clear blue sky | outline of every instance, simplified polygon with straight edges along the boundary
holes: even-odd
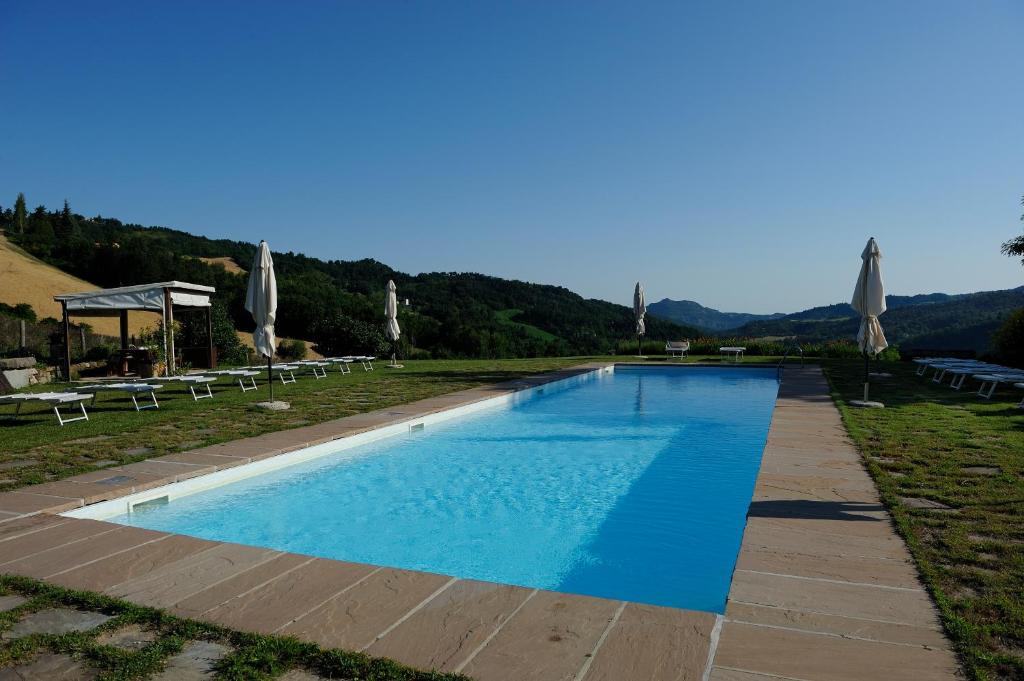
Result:
[[[228,238],[267,239],[273,248],[338,259],[376,258],[405,271],[474,271],[566,286],[590,296],[628,303],[635,279],[645,281],[649,300],[686,297],[727,311],[788,311],[849,298],[867,236],[879,238],[889,291],[899,293],[1005,288],[1024,284],[1024,267],[999,253],[1000,242],[1019,233],[1024,172],[1024,4],[1018,0],[887,2],[558,2],[58,2],[8,0],[0,4],[0,203],[8,207],[22,190],[31,204],[57,205],[67,196],[76,211]]]

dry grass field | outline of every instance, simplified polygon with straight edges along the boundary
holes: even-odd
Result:
[[[27,303],[31,305],[40,319],[46,317],[61,318],[61,306],[53,300],[53,295],[95,290],[100,287],[70,275],[35,258],[9,242],[5,237],[0,236],[0,302],[12,305]],[[119,335],[119,321],[117,317],[80,317],[73,320],[88,322],[97,333],[115,337]],[[153,313],[141,312],[130,312],[129,317],[129,332],[136,335],[140,330],[157,322],[159,316]]]

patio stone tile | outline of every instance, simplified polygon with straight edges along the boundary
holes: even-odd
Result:
[[[242,599],[235,599],[204,613],[204,618],[225,626],[266,633],[273,632],[315,609],[343,590],[348,588],[377,569],[373,566],[339,561],[316,559],[254,591]]]
[[[590,668],[585,677],[588,681],[620,681],[624,679],[642,679],[646,681],[701,681],[710,648],[711,634],[717,618],[713,614],[629,603],[593,658]]]
[[[129,651],[137,651],[143,649],[158,638],[158,632],[151,629],[147,629],[138,624],[131,624],[120,629],[110,632],[105,632],[99,635],[96,640],[98,644],[110,646]]]
[[[754,522],[760,518],[749,518],[747,530],[744,535],[743,546],[750,549],[783,552],[808,555],[840,557],[847,556],[882,558],[896,560],[909,560],[909,554],[904,544],[894,534],[890,537],[848,537],[825,533],[813,533],[801,528],[773,527],[758,527]]]
[[[442,575],[389,568],[385,568],[373,574],[349,590],[328,601],[297,620],[280,628],[276,633],[296,636],[329,647],[342,647],[360,650],[372,644],[379,635],[449,582],[451,578]]]
[[[824,579],[920,589],[920,585],[915,566],[908,560],[862,557],[856,556],[827,556],[798,553],[786,550],[759,550],[749,547],[742,549],[737,559],[736,570],[746,570]]]
[[[0,681],[90,681],[98,676],[98,671],[90,668],[70,656],[62,654],[45,653],[22,665],[0,669]]]
[[[194,477],[216,471],[215,467],[155,460],[146,460],[109,469],[107,471],[121,470],[127,475],[135,476],[141,474],[150,475],[159,480],[161,485]]]
[[[741,622],[797,629],[886,642],[942,648],[949,644],[937,623],[929,628],[925,622],[910,624],[896,624],[811,612],[805,612],[776,607],[731,602],[727,605],[726,616],[731,622]]]
[[[491,681],[571,681],[592,652],[602,634],[622,602],[541,591],[537,593],[461,671],[471,677]]]
[[[78,484],[89,483],[98,483],[116,489],[128,489],[138,486],[147,485],[155,481],[160,480],[162,476],[139,472],[130,472],[119,469],[107,468],[74,476],[65,481]]]
[[[451,671],[460,664],[525,601],[531,593],[530,589],[471,580],[462,580],[455,583],[431,600],[407,620],[366,649],[367,654],[388,657],[419,668]]]
[[[13,609],[29,601],[29,599],[18,594],[12,594],[8,595],[0,596],[0,612],[5,612]]]
[[[213,547],[217,543],[181,535],[167,535],[165,539],[156,542],[146,543],[131,549],[51,577],[49,581],[72,588],[96,591],[102,591],[112,586],[149,573],[164,566]],[[154,532],[152,538],[160,535]],[[145,536],[139,535],[140,541]]]
[[[95,483],[80,483],[69,479],[45,483],[32,486],[33,493],[70,498],[81,498],[85,504],[95,503],[117,497],[131,492],[132,486],[131,480],[102,485]],[[110,478],[116,477],[116,474],[104,476]]]
[[[112,616],[96,612],[75,610],[66,608],[52,608],[27,614],[6,631],[0,637],[5,640],[20,638],[32,634],[40,633],[47,634],[61,634],[71,632],[88,631],[97,627],[109,620]]]
[[[5,565],[4,570],[23,575],[43,579],[95,560],[101,559],[123,550],[135,547],[145,542],[160,540],[170,535],[133,528],[122,527],[39,553]]]
[[[233,544],[219,544],[148,573],[107,588],[105,592],[109,595],[125,599],[137,604],[153,607],[169,607],[217,583],[227,579],[281,554],[272,550]]]
[[[81,497],[73,498],[57,496],[50,496],[29,491],[36,486],[30,486],[16,492],[6,492],[0,493],[0,511],[22,514],[44,511],[52,513],[58,513],[81,507],[84,503]]]
[[[193,451],[165,455],[152,460],[207,466],[214,466],[218,470],[232,467],[244,464],[249,462],[248,457],[243,457],[225,456],[202,453]]]
[[[792,681],[792,679],[787,679],[772,675],[768,675],[714,667],[707,681]]]
[[[43,513],[22,516],[0,523],[0,543],[14,538],[38,531],[46,527],[68,523],[68,519],[55,515]]]
[[[723,627],[715,661],[718,666],[794,679],[806,679],[816,681],[863,681],[867,679],[884,679],[888,681],[920,681],[924,679],[956,678],[958,667],[956,659],[950,651],[837,637],[828,635],[730,622]]]
[[[75,542],[111,531],[115,528],[108,524],[89,520],[76,520],[63,523],[56,523],[49,525],[38,531],[22,535],[0,543],[3,549],[0,555],[0,570],[13,572],[11,564],[41,552],[53,550],[70,542]]]
[[[180,601],[169,608],[173,613],[186,617],[197,618],[208,610],[215,608],[240,595],[256,588],[288,571],[313,560],[311,557],[292,554],[282,554],[264,563],[255,566],[219,583],[210,586]]]
[[[181,652],[171,657],[166,661],[164,670],[152,677],[152,681],[198,681],[215,678],[214,665],[221,659],[233,651],[230,647],[215,642],[203,641],[194,641],[186,645]]]

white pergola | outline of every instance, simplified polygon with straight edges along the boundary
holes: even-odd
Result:
[[[122,350],[126,350],[128,345],[128,310],[158,312],[162,314],[164,332],[163,343],[167,360],[165,372],[169,375],[174,372],[175,354],[173,334],[168,334],[167,329],[173,324],[175,307],[194,308],[205,308],[208,334],[209,354],[211,367],[215,363],[212,334],[212,321],[210,313],[210,294],[215,293],[215,287],[176,281],[170,281],[53,296],[62,306],[64,345],[64,370],[66,378],[70,379],[70,327],[69,318],[72,314],[82,316],[120,316],[120,335]]]

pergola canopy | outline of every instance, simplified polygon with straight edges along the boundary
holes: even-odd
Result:
[[[210,294],[215,292],[215,287],[174,281],[97,290],[88,292],[56,295],[53,300],[66,304],[68,312],[114,312],[122,310],[144,310],[164,313],[167,295],[172,305],[182,307],[210,307]]]
[[[175,307],[201,308],[206,310],[207,333],[209,366],[214,369],[216,361],[213,342],[210,294],[215,293],[215,287],[176,281],[168,281],[78,293],[55,295],[54,300],[62,304],[64,339],[64,375],[70,381],[71,368],[69,315],[73,314],[99,316],[118,313],[121,319],[120,330],[122,351],[128,348],[128,311],[149,311],[161,313],[162,317],[164,355],[166,359],[165,371],[168,376],[175,372],[175,350],[173,333],[168,334],[167,329],[173,326]]]

